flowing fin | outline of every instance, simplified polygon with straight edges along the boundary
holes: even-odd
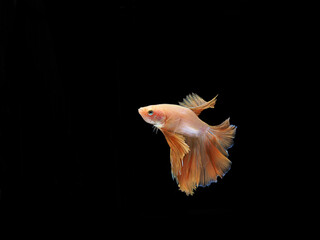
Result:
[[[183,164],[183,161],[182,163],[184,157],[189,151],[190,150],[188,145],[186,144],[184,136],[171,132],[167,131],[163,129],[160,129],[163,133],[170,147],[170,156],[171,166],[172,176],[176,176],[181,173],[181,169]]]
[[[201,97],[194,93],[187,95],[186,98],[183,99],[183,102],[179,102],[180,105],[188,108],[192,110],[197,115],[198,115],[205,109],[210,108],[214,108],[215,102],[216,104],[216,99],[218,95],[216,95],[213,99],[208,102],[207,102],[201,98]]]
[[[181,169],[181,173],[178,173],[175,177],[179,185],[181,191],[185,192],[188,195],[192,195],[194,190],[199,186],[207,186],[216,181],[218,176],[221,178],[227,173],[231,166],[231,162],[228,158],[227,148],[230,148],[235,132],[236,127],[229,124],[229,119],[228,119],[218,126],[210,127],[198,138],[186,137],[186,144],[189,145],[190,151],[183,157],[183,165]]]
[[[233,140],[235,136],[236,130],[236,126],[232,125],[230,125],[230,118],[227,119],[219,125],[215,126],[210,126],[210,130],[212,134],[214,134],[221,145],[224,149],[225,151],[230,148],[231,148],[233,144]],[[227,151],[226,154],[227,156]]]

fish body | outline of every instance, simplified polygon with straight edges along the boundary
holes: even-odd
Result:
[[[165,117],[165,121],[159,123],[158,127],[163,129],[190,137],[196,137],[199,135],[200,131],[209,126],[200,119],[197,116],[193,111],[188,108],[177,105],[169,104],[158,104],[151,107],[156,108],[162,109]]]
[[[146,122],[151,124],[161,130],[165,137],[170,147],[170,152],[171,170],[173,178],[177,181],[179,188],[188,195],[192,195],[198,186],[206,186],[217,181],[218,176],[222,177],[230,168],[231,163],[228,157],[227,149],[232,146],[235,133],[236,127],[230,124],[228,119],[217,126],[211,126],[201,120],[198,116],[204,109],[213,108],[216,102],[216,97],[208,102],[205,101],[196,94],[190,94],[179,105],[167,104],[152,105],[144,107],[138,109],[139,113]]]

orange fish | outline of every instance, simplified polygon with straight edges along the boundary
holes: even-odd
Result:
[[[165,104],[151,105],[137,109],[139,113],[146,122],[153,125],[163,133],[170,147],[170,152],[171,170],[173,178],[175,178],[180,189],[188,195],[192,195],[198,186],[207,186],[216,181],[218,176],[222,178],[230,168],[231,163],[228,157],[227,149],[231,147],[233,143],[233,139],[237,128],[229,123],[229,118],[217,126],[211,126],[199,119],[198,115],[205,109],[210,108],[214,108],[217,96],[210,101],[206,102],[196,94],[192,93],[185,98],[183,102],[179,102],[180,105]]]

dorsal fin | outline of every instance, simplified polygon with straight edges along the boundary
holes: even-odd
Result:
[[[190,109],[198,115],[205,109],[210,108],[214,108],[215,103],[216,103],[217,94],[211,101],[207,102],[201,98],[201,97],[194,93],[191,94],[187,95],[186,98],[183,99],[183,102],[179,102],[180,105],[186,107]]]

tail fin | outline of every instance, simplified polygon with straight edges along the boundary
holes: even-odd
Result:
[[[236,130],[236,126],[232,125],[230,125],[230,118],[227,119],[219,125],[210,127],[210,132],[216,136],[218,142],[219,142],[223,149],[226,154],[224,155],[228,156],[227,151],[227,149],[231,148],[233,144],[233,140],[235,136]]]
[[[218,176],[223,177],[231,167],[231,162],[227,157],[228,155],[227,150],[232,144],[235,133],[236,127],[229,124],[229,118],[220,125],[208,128],[204,134],[198,138],[186,138],[186,142],[190,149],[190,151],[184,156],[182,164],[181,173],[176,175],[175,177],[179,185],[181,191],[185,192],[188,195],[192,195],[194,190],[199,186],[207,186],[216,181]]]

